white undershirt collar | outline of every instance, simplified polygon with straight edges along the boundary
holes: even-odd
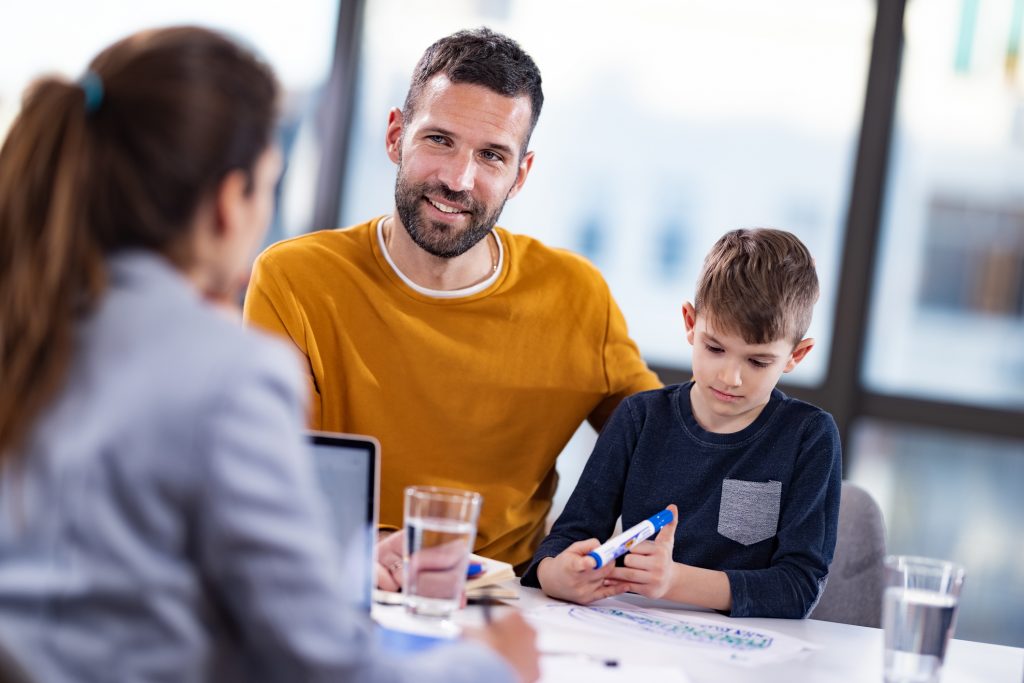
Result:
[[[383,233],[384,217],[377,221],[377,237],[380,248],[385,259],[392,269],[404,283],[417,292],[426,296],[442,299],[449,299],[470,296],[485,290],[496,282],[502,270],[504,254],[502,242],[496,230],[492,229],[490,234],[494,236],[498,249],[498,261],[493,273],[486,279],[469,287],[453,290],[440,290],[424,287],[414,282],[403,273],[394,262],[386,246]]]

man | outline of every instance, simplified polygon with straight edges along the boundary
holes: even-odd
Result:
[[[486,29],[454,33],[429,47],[416,67],[404,107],[390,110],[386,134],[386,152],[398,167],[394,213],[353,227],[309,234],[271,246],[256,262],[244,312],[251,322],[289,337],[307,357],[313,398],[310,421],[313,428],[375,435],[382,443],[381,523],[401,525],[403,488],[411,484],[430,484],[476,490],[484,495],[475,550],[487,556],[521,565],[528,562],[541,537],[557,481],[555,459],[584,418],[599,430],[622,398],[661,384],[643,362],[605,282],[595,268],[581,258],[494,226],[506,201],[522,189],[535,157],[526,149],[543,102],[540,73],[532,60],[514,41]],[[394,587],[401,567],[382,553],[382,587]]]

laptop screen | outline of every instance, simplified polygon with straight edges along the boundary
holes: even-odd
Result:
[[[353,600],[368,611],[371,605],[374,582],[375,545],[377,532],[378,463],[379,443],[371,437],[320,432],[309,432],[307,438],[310,445],[318,480],[327,505],[330,526],[340,552],[345,585],[354,587]]]

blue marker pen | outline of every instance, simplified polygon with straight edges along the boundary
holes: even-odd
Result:
[[[587,555],[595,560],[595,570],[613,561],[630,550],[632,546],[652,536],[673,519],[671,510],[665,509],[616,536],[610,539]]]

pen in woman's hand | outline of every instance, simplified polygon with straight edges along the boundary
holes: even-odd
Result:
[[[484,623],[488,624],[492,623],[491,607],[499,602],[494,597],[484,596],[477,601],[482,606]]]

